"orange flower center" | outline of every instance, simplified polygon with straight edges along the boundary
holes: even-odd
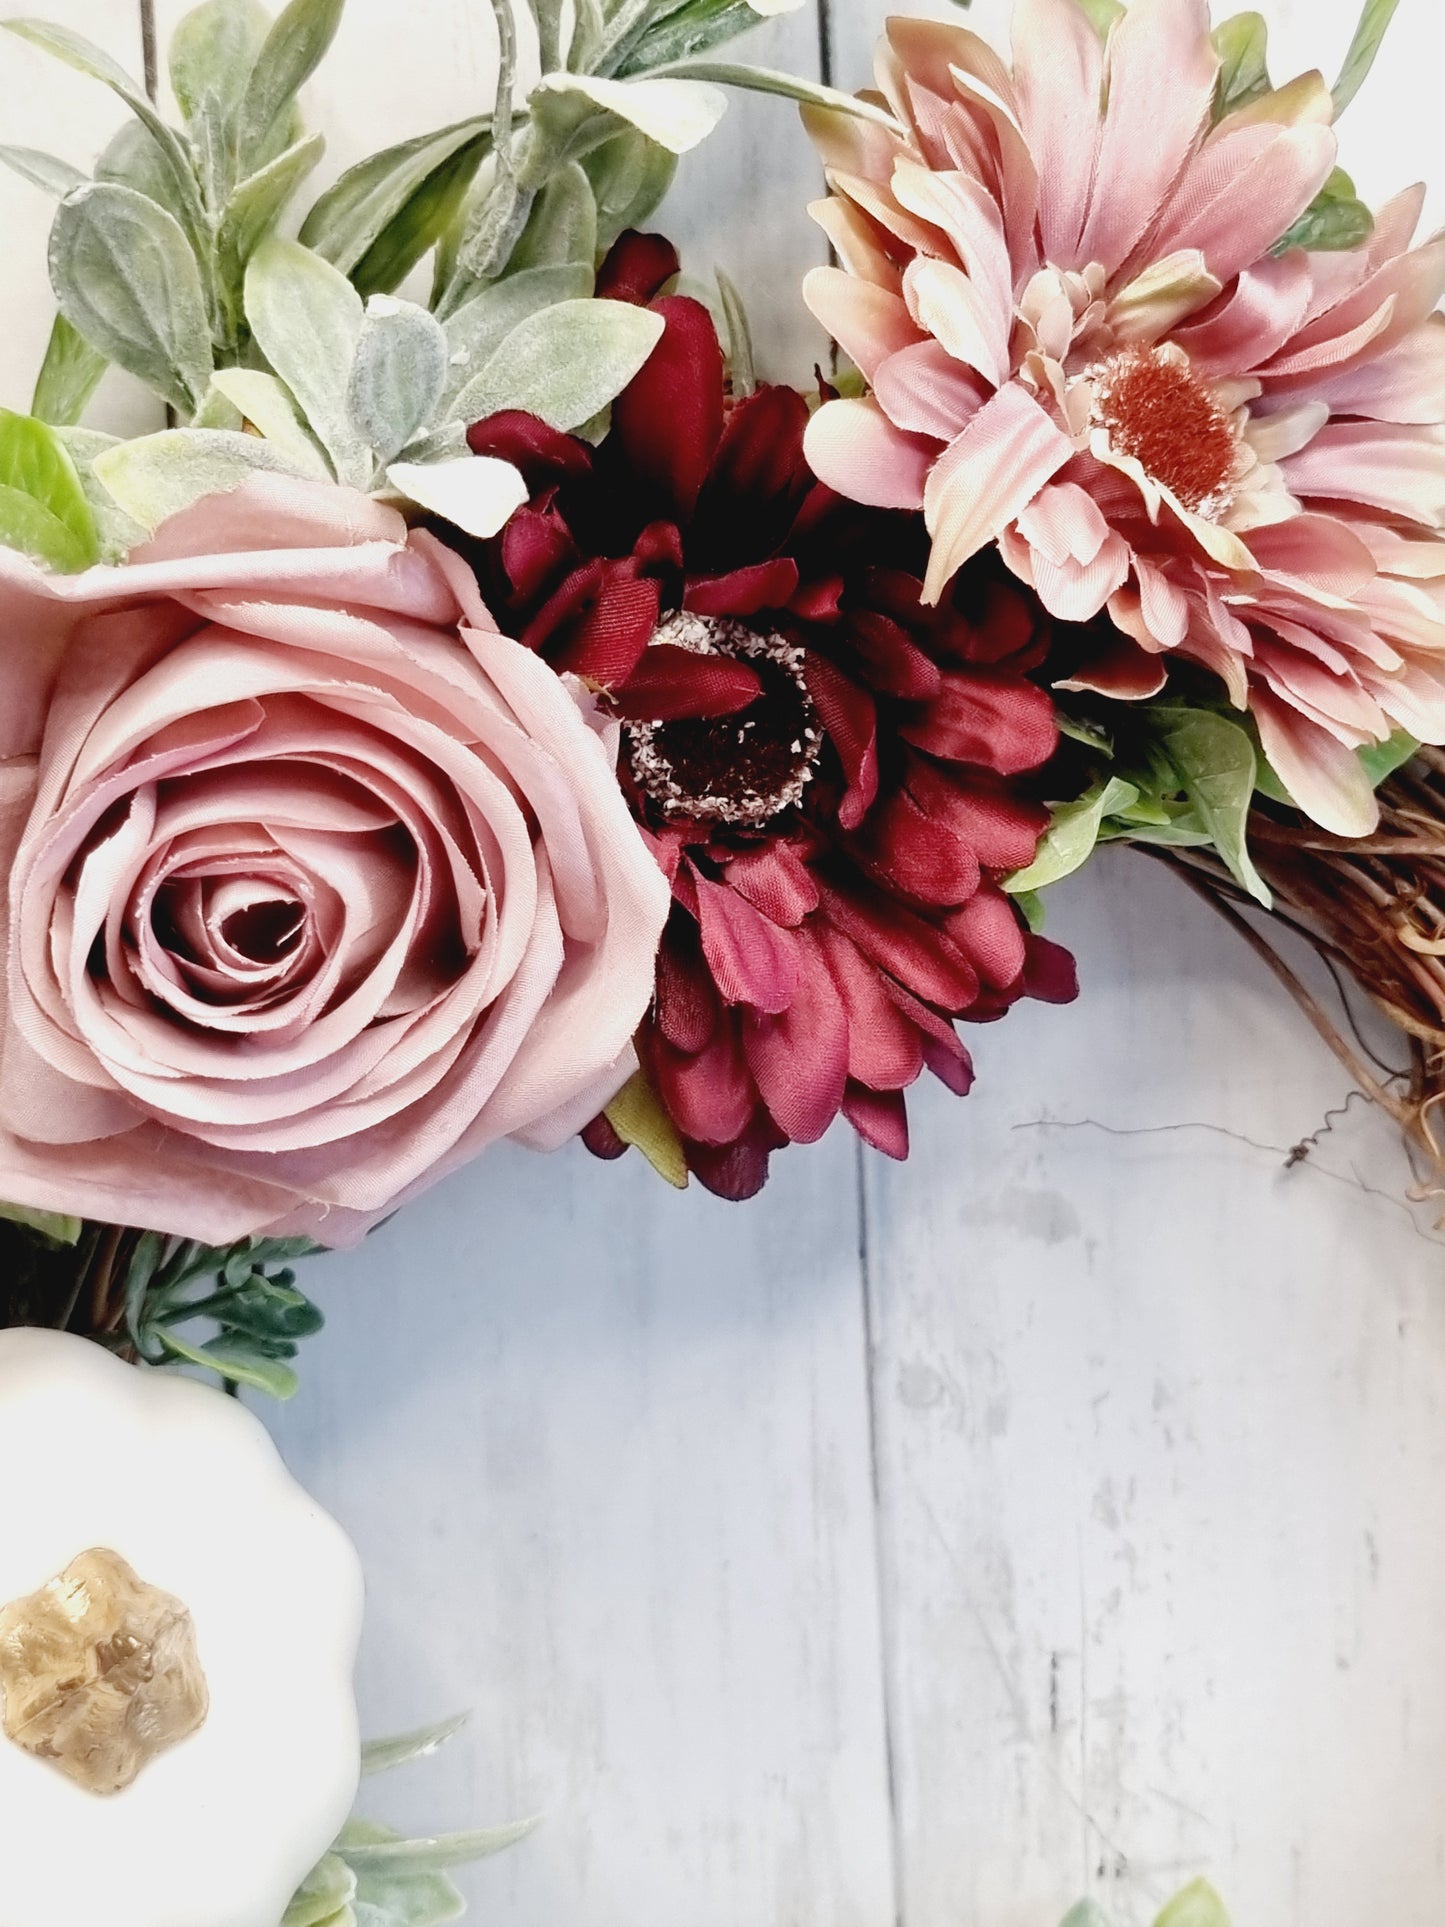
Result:
[[[1095,389],[1094,421],[1106,431],[1113,449],[1136,460],[1148,476],[1168,490],[1188,510],[1211,518],[1229,507],[1236,472],[1237,442],[1230,418],[1178,350],[1130,349],[1099,365],[1092,373]]]

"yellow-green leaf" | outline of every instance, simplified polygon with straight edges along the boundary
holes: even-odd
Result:
[[[608,1121],[623,1142],[638,1149],[658,1173],[675,1188],[686,1189],[688,1182],[686,1156],[679,1133],[645,1075],[639,1070],[604,1111]]]

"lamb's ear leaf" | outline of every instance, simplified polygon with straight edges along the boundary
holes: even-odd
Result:
[[[109,364],[108,358],[80,336],[63,314],[57,314],[32,398],[31,411],[37,418],[57,427],[70,427],[79,422]]]
[[[466,204],[482,161],[490,149],[490,135],[478,135],[433,171],[366,250],[351,276],[362,295],[392,292],[453,227]]]
[[[204,237],[205,222],[193,166],[179,135],[164,122],[143,89],[108,53],[66,27],[34,19],[14,19],[0,22],[3,27],[80,72],[103,83],[121,98],[150,134],[167,161],[173,180],[173,191],[185,214],[187,230],[197,242]]]
[[[317,68],[331,44],[341,20],[344,0],[291,0],[272,25],[254,61],[238,111],[237,153],[240,166],[247,171],[260,163],[279,121],[294,107],[298,93]]]
[[[508,264],[508,275],[571,263],[581,263],[591,270],[597,258],[599,234],[597,205],[589,174],[575,161],[560,168],[536,197],[525,227]]]
[[[0,145],[0,162],[35,186],[59,199],[84,182],[87,178],[81,170],[60,158],[42,151],[25,147]]]
[[[447,381],[449,350],[446,334],[434,317],[424,309],[391,296],[375,296],[367,306],[351,370],[347,399],[352,421],[382,466],[393,461],[421,430],[431,424]]]
[[[350,486],[366,488],[374,468],[367,443],[354,424],[348,404],[349,379],[364,316],[362,300],[345,276],[314,252],[295,242],[271,236],[261,244],[251,259],[245,278],[245,312],[254,336],[276,375],[287,385],[332,460],[338,479]]]
[[[583,163],[592,186],[597,212],[597,245],[599,252],[609,249],[625,230],[642,227],[650,220],[677,177],[679,158],[635,129],[628,127],[585,157]]]
[[[276,473],[313,479],[261,437],[224,430],[192,430],[170,430],[113,445],[94,458],[94,476],[132,520],[148,533],[208,495],[230,493],[260,473]]]
[[[349,1905],[356,1893],[356,1878],[350,1868],[335,1855],[328,1855],[311,1873],[296,1894],[283,1919],[281,1927],[331,1927],[334,1922],[348,1919]]]
[[[470,1714],[463,1713],[432,1725],[390,1738],[365,1744],[362,1749],[362,1777],[371,1777],[390,1772],[436,1753],[458,1735],[469,1724]]]
[[[591,265],[573,261],[559,266],[531,268],[489,285],[453,313],[445,323],[449,352],[448,399],[460,394],[510,334],[527,317],[559,302],[585,298],[592,293],[595,278]]]
[[[502,410],[516,409],[535,414],[565,433],[586,424],[621,393],[646,364],[665,329],[662,316],[625,302],[592,299],[563,302],[530,316],[511,332],[457,399],[454,410],[461,420],[477,420]]]
[[[214,363],[206,302],[196,258],[182,228],[173,216],[137,190],[113,182],[84,183],[59,205],[50,238],[50,277],[62,314],[93,348],[132,373],[174,406],[189,415],[204,395]]]
[[[213,392],[218,392],[244,422],[250,423],[273,448],[299,471],[325,482],[334,479],[329,462],[310,433],[293,396],[278,378],[258,370],[235,368],[217,371],[213,378]]]
[[[514,465],[497,458],[466,454],[433,462],[394,462],[387,470],[387,479],[400,496],[484,541],[496,536],[528,498],[527,484]]]
[[[303,180],[317,166],[325,151],[324,136],[317,134],[296,143],[237,186],[229,198],[216,240],[221,271],[238,298],[246,265],[263,239],[272,231]]]
[[[300,241],[348,275],[437,170],[474,143],[489,139],[490,117],[467,120],[383,150],[352,167],[316,202],[301,227]]]
[[[1361,89],[1373,68],[1385,36],[1398,9],[1399,0],[1367,0],[1340,76],[1333,91],[1336,121],[1342,115]]]

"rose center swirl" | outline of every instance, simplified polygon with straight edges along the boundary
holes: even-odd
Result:
[[[1210,519],[1226,511],[1232,499],[1239,450],[1231,419],[1179,350],[1164,348],[1126,350],[1095,365],[1088,373],[1094,389],[1093,419],[1116,451],[1137,461],[1147,475],[1168,490],[1186,509]]]
[[[758,674],[762,693],[744,710],[724,717],[632,723],[625,728],[631,770],[640,789],[672,817],[759,829],[800,802],[815,773],[824,735],[804,678],[805,652],[774,631],[757,630],[739,621],[684,612],[666,619],[651,640],[704,655],[724,655],[747,663]]]

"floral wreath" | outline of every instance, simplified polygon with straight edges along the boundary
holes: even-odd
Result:
[[[817,1142],[840,1116],[879,1154],[908,1156],[907,1092],[926,1072],[965,1095],[976,1073],[960,1028],[1079,993],[1072,959],[1042,932],[1047,889],[1113,840],[1169,863],[1262,953],[1363,1089],[1406,1131],[1426,1195],[1442,1188],[1445,1010],[1445,243],[1415,245],[1420,189],[1372,214],[1339,166],[1335,123],[1368,74],[1395,0],[1370,0],[1340,80],[1271,81],[1260,15],[1211,24],[1201,0],[1016,0],[1010,60],[961,25],[895,18],[861,96],[708,56],[786,0],[530,0],[543,78],[522,96],[510,0],[495,0],[501,63],[492,111],[369,157],[313,201],[305,186],[323,151],[296,104],[337,30],[342,0],[203,0],[169,49],[176,124],[105,54],[66,29],[21,19],[8,28],[118,93],[134,116],[89,174],[28,148],[0,157],[57,201],[49,259],[58,312],[29,415],[0,412],[0,842],[8,884],[0,914],[0,1443],[49,1414],[72,1441],[36,1478],[0,1553],[0,1810],[25,1847],[0,1855],[0,1910],[19,1927],[192,1927],[221,1908],[241,1927],[404,1927],[460,1911],[446,1870],[527,1830],[405,1840],[347,1816],[359,1774],[435,1751],[452,1727],[359,1750],[349,1683],[359,1612],[355,1559],[235,1402],[152,1366],[185,1365],[285,1398],[320,1314],[296,1284],[300,1258],[347,1244],[499,1139],[646,1158],[669,1183],[750,1199],[785,1148]],[[679,163],[717,124],[733,86],[795,100],[828,177],[814,214],[833,250],[802,291],[838,352],[807,390],[759,383],[740,291],[692,284],[652,220]],[[244,1781],[253,1805],[246,1890],[208,1895],[201,1852],[157,1865],[158,1828]],[[1378,1069],[1287,961],[1299,934],[1397,1026],[1405,1067]],[[151,1466],[180,1428],[237,1541],[169,1530]],[[124,441],[80,425],[108,366],[145,382],[176,425]],[[246,1737],[276,1698],[289,1690],[290,1776],[255,1776]],[[1158,1927],[1222,1927],[1219,1897],[1196,1884]],[[99,1450],[134,1472],[98,1505],[82,1467]],[[260,1649],[289,1639],[301,1662],[268,1675]],[[56,1859],[61,1829],[97,1848]]]

